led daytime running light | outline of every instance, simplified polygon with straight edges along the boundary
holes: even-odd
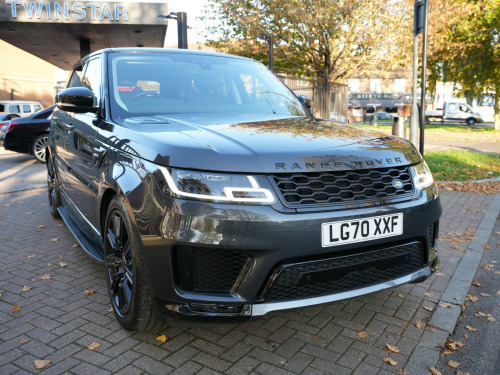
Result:
[[[246,176],[248,179],[252,187],[225,187],[223,189],[225,196],[220,196],[208,195],[184,192],[178,189],[169,171],[164,168],[160,168],[164,176],[171,191],[176,194],[182,197],[186,197],[196,199],[230,202],[251,203],[274,203],[274,198],[271,192],[267,189],[259,187],[258,183],[253,176]],[[258,193],[264,194],[264,197],[260,198],[234,197],[234,193],[239,193],[237,192]]]

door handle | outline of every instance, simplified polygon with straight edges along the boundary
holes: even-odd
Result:
[[[98,169],[101,165],[103,160],[106,153],[106,149],[99,147],[93,149],[93,159],[94,165],[96,165]]]

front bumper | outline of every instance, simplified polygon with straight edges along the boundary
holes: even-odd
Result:
[[[151,191],[155,207],[142,207],[144,212],[139,211],[134,213],[143,245],[143,255],[153,294],[159,311],[169,315],[200,318],[243,319],[265,315],[270,312],[328,303],[382,290],[409,282],[419,282],[431,275],[439,263],[436,253],[436,236],[441,209],[437,193],[433,187],[406,201],[390,204],[318,211],[296,212],[280,211],[280,207],[218,204],[183,200],[167,197],[158,191]],[[357,286],[353,289],[321,293],[317,295],[295,297],[289,300],[271,300],[267,289],[277,275],[277,270],[289,264],[297,264],[349,256],[353,258],[376,251],[383,252],[388,248],[396,248],[417,242],[421,247],[421,263],[406,272]],[[392,213],[403,213],[403,234],[393,237],[352,244],[330,247],[321,247],[321,223],[383,215]],[[227,273],[227,258],[238,258],[237,254],[245,254],[246,258],[236,262],[240,268],[236,273]],[[195,258],[195,254],[215,254],[218,258],[212,265],[210,257]],[[161,222],[151,223],[151,212],[161,212]],[[210,274],[202,280],[193,280],[198,272]]]

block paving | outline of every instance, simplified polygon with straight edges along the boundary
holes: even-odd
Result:
[[[252,322],[240,324],[215,324],[172,321],[168,328],[160,331],[129,332],[121,328],[110,311],[103,265],[93,261],[80,247],[73,247],[76,241],[62,221],[54,219],[49,215],[45,188],[0,195],[0,374],[166,374],[262,374],[284,375],[343,374],[394,374],[404,369],[411,355],[429,327],[416,328],[416,321],[428,321],[432,313],[423,308],[435,308],[448,284],[494,196],[445,191],[441,193],[443,209],[440,231],[440,270],[423,283],[406,285],[373,294],[318,307],[311,307],[284,313],[274,313]],[[40,371],[35,368],[35,360],[49,360],[50,364]],[[388,344],[398,346],[400,353],[390,353],[382,348]],[[398,363],[394,366],[383,361],[387,356]],[[155,339],[162,333],[168,338],[165,343]],[[93,342],[101,345],[93,350],[87,349]],[[95,289],[95,294],[87,295],[85,291]]]

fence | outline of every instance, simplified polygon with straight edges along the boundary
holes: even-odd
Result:
[[[313,114],[317,117],[334,120],[345,123],[347,122],[348,106],[348,98],[349,94],[347,85],[329,82],[319,79],[300,78],[291,76],[280,76],[281,80],[293,91],[297,94],[306,96],[312,98],[313,106]]]

